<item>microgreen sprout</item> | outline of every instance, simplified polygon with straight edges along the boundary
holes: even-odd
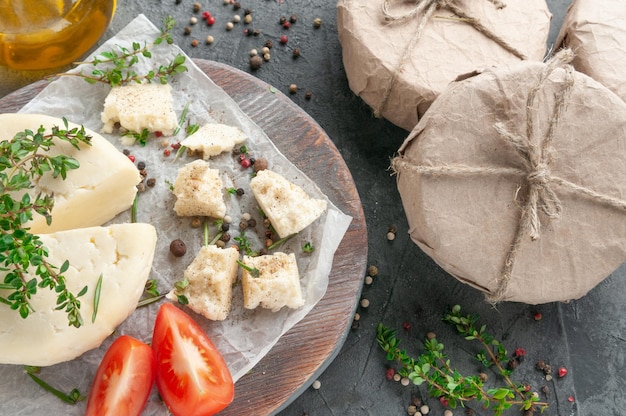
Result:
[[[485,325],[476,328],[477,317],[472,315],[462,316],[460,312],[460,306],[456,305],[442,320],[455,325],[457,331],[469,341],[476,340],[482,344],[488,357],[486,361],[479,356],[479,360],[489,367],[495,364],[506,383],[506,387],[488,388],[484,385],[484,380],[478,375],[465,376],[451,366],[450,359],[444,354],[444,345],[437,341],[436,337],[428,337],[424,342],[425,352],[415,358],[410,357],[405,351],[399,347],[400,341],[395,335],[395,331],[385,327],[382,323],[377,326],[377,342],[386,354],[386,359],[395,362],[399,365],[398,374],[409,379],[416,385],[427,384],[430,395],[446,402],[449,407],[465,406],[474,401],[479,402],[486,409],[491,409],[496,416],[502,415],[505,410],[513,406],[519,406],[521,410],[528,411],[538,409],[545,410],[549,404],[539,401],[537,395],[532,394],[524,384],[515,384],[509,378],[512,370],[504,369],[500,363],[506,358],[506,352],[499,341],[487,334]]]
[[[252,277],[257,278],[260,276],[260,271],[258,268],[249,266],[239,260],[237,260],[237,263],[245,270],[249,272]]]
[[[55,291],[57,295],[56,310],[66,310],[69,326],[79,327],[84,323],[80,313],[80,302],[78,298],[88,292],[85,286],[77,295],[68,290],[63,274],[69,269],[69,262],[65,261],[59,268],[47,261],[48,251],[38,236],[30,233],[27,223],[33,219],[34,213],[42,215],[49,226],[52,220],[51,211],[54,204],[54,195],[41,193],[33,197],[25,190],[32,189],[40,178],[47,173],[65,180],[68,172],[79,167],[78,161],[64,154],[53,156],[47,153],[54,145],[54,139],[69,142],[75,149],[80,150],[79,143],[90,145],[91,137],[87,135],[83,127],[69,128],[67,120],[63,119],[64,129],[54,126],[49,133],[42,125],[37,131],[27,130],[19,132],[11,139],[0,141],[0,266],[5,273],[0,288],[9,292],[0,294],[0,302],[17,311],[22,318],[27,318],[34,310],[30,302],[31,297],[36,294],[39,288],[47,288]],[[35,277],[30,279],[27,270],[32,270]],[[21,197],[14,199],[20,193]]]

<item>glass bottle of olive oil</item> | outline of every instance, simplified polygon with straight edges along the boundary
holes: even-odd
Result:
[[[0,0],[0,65],[19,70],[37,70],[61,67],[77,60],[87,53],[98,41],[110,23],[116,8],[116,0]]]

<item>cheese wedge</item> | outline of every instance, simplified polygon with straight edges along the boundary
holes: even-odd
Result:
[[[78,151],[66,142],[60,141],[50,149],[50,155],[65,154],[77,159],[80,164],[80,168],[68,172],[66,179],[54,178],[48,173],[43,176],[29,193],[32,197],[40,193],[54,194],[54,207],[52,211],[52,224],[48,227],[44,217],[36,214],[28,225],[33,233],[47,233],[70,229],[102,225],[131,206],[137,192],[136,186],[141,180],[138,169],[127,157],[102,136],[92,131],[86,131],[92,137],[90,146],[81,144]],[[16,133],[29,129],[35,131],[42,125],[49,131],[54,125],[64,129],[63,120],[45,115],[21,114],[0,114],[0,139],[5,140],[12,139]],[[70,122],[69,128],[78,126]]]
[[[223,152],[232,151],[235,146],[247,140],[245,133],[236,127],[218,123],[211,123],[202,126],[194,133],[182,141],[181,144],[194,152],[201,154],[203,159],[206,160]]]
[[[32,301],[35,312],[25,319],[6,305],[0,304],[0,363],[46,366],[74,359],[87,351],[98,347],[136,308],[150,272],[157,240],[155,228],[151,224],[129,223],[112,225],[108,227],[93,227],[40,235],[43,245],[49,249],[49,262],[59,266],[67,259],[71,265],[65,273],[67,287],[76,295],[86,284],[89,290],[81,298],[81,315],[85,323],[79,328],[69,326],[65,311],[55,311],[57,295],[52,290],[39,288]],[[102,280],[98,311],[94,322],[92,322],[95,289],[100,275]],[[5,298],[8,294],[1,292]]]
[[[327,200],[310,198],[303,189],[292,183],[277,173],[266,169],[258,172],[250,182],[250,186],[256,200],[278,234],[282,238],[299,232],[308,226],[325,212],[327,205]]]
[[[242,285],[245,309],[254,309],[259,306],[277,312],[284,306],[295,309],[304,305],[295,254],[289,253],[277,252],[271,255],[264,255],[255,257],[243,256],[243,262],[248,268],[242,268]],[[254,275],[249,269],[258,271],[258,275]]]
[[[223,249],[211,244],[201,248],[193,261],[183,273],[188,282],[181,294],[187,298],[189,308],[211,320],[226,320],[231,308],[232,298],[232,286],[237,278],[238,268],[239,251],[233,247]],[[167,294],[168,299],[176,301],[177,297],[176,288]]]
[[[101,120],[104,124],[101,132],[112,133],[115,123],[119,122],[122,127],[132,132],[142,132],[144,128],[151,132],[160,132],[167,136],[171,135],[179,124],[173,106],[172,88],[169,84],[151,83],[140,84],[132,83],[124,86],[113,87],[105,99],[103,112],[101,114]]]

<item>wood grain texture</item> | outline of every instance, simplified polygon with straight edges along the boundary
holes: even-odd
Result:
[[[195,60],[196,64],[219,86],[234,99],[243,111],[260,126],[279,149],[301,170],[313,179],[334,204],[353,219],[335,255],[327,293],[306,317],[283,336],[267,355],[247,374],[236,383],[234,402],[221,415],[268,415],[277,411],[292,399],[301,389],[313,381],[312,377],[326,366],[341,346],[350,327],[360,294],[367,261],[367,233],[363,210],[351,174],[336,147],[318,124],[287,97],[251,75],[226,65],[204,60]],[[0,99],[0,112],[16,112],[46,86],[47,82],[40,80]]]

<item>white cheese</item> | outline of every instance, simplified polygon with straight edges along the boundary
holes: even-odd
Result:
[[[76,294],[87,284],[88,291],[81,299],[81,313],[84,323],[80,328],[69,327],[65,311],[55,311],[57,295],[52,291],[40,288],[31,300],[35,312],[25,319],[6,305],[0,304],[0,363],[46,366],[73,359],[87,351],[97,347],[135,310],[150,272],[156,244],[156,229],[150,224],[133,223],[112,225],[108,227],[93,227],[40,235],[43,245],[49,249],[49,262],[59,266],[67,259],[71,265],[65,273],[67,288]],[[97,315],[92,324],[92,317],[96,284],[100,275],[103,277]],[[6,298],[7,292],[2,290],[2,296]]]
[[[52,211],[52,224],[48,227],[43,216],[35,214],[33,220],[28,225],[33,233],[47,233],[63,230],[101,225],[110,220],[131,206],[137,191],[136,185],[141,181],[138,169],[126,156],[100,135],[87,129],[86,133],[92,136],[91,146],[81,144],[79,151],[66,142],[58,140],[48,153],[52,155],[63,154],[71,156],[80,163],[80,168],[68,172],[66,179],[54,178],[47,172],[28,194],[35,196],[40,193],[54,194],[54,207]],[[43,115],[23,114],[0,114],[0,139],[5,140],[12,139],[14,135],[27,129],[35,131],[42,125],[49,131],[54,125],[64,129],[63,120]],[[78,127],[70,122],[69,127]]]
[[[311,199],[304,190],[273,171],[265,169],[258,172],[250,183],[251,189],[259,205],[281,238],[297,233],[305,228],[323,214],[327,207],[327,201],[322,199]]]
[[[178,174],[174,186],[173,192],[176,197],[176,201],[174,207],[175,212],[180,216],[205,216],[215,218],[223,218],[226,212],[226,208],[222,193],[223,184],[219,174],[219,170],[210,168],[208,162],[201,160],[196,160],[185,165],[178,170]]]
[[[135,132],[142,132],[144,128],[151,132],[160,132],[167,136],[172,134],[178,124],[176,113],[173,109],[173,99],[170,84],[154,83],[133,83],[122,86],[113,87],[105,99],[103,111],[100,118],[104,124],[101,130],[105,133],[112,133],[115,123],[119,122],[122,128]]]
[[[188,284],[180,294],[184,295],[187,299],[189,308],[211,320],[226,320],[231,308],[232,298],[232,286],[237,277],[238,267],[239,251],[233,247],[223,249],[213,245],[202,247],[193,261],[184,272],[184,276]],[[177,300],[176,290],[172,290],[167,296],[171,300]]]
[[[256,269],[259,273],[258,277],[246,268],[242,268],[242,285],[245,309],[254,309],[259,306],[276,312],[285,306],[289,308],[298,308],[304,305],[295,254],[289,254],[277,252],[271,255],[264,255],[255,257],[243,256],[243,263],[251,269]]]
[[[247,136],[237,127],[216,123],[211,123],[202,126],[194,133],[180,143],[187,148],[202,155],[202,158],[206,160],[223,152],[230,151],[237,145],[247,140]]]

